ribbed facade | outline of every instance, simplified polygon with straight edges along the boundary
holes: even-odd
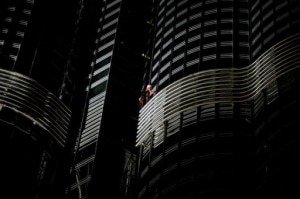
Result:
[[[109,75],[115,42],[118,22],[120,13],[121,0],[109,0],[104,2],[100,11],[101,15],[99,21],[97,32],[97,38],[95,42],[94,58],[90,66],[90,73],[88,77],[89,81],[89,85],[85,88],[88,93],[87,107],[84,127],[78,141],[76,151],[75,170],[76,180],[71,187],[70,197],[75,198],[86,198],[88,194],[88,184],[90,183],[95,163],[95,158],[103,113],[103,109],[106,96],[107,87],[107,83],[109,79]]]
[[[145,8],[144,2],[127,0],[108,0],[102,2],[98,8],[99,18],[96,31],[97,36],[94,42],[93,62],[91,62],[89,74],[87,78],[89,82],[86,88],[87,97],[82,129],[77,143],[72,185],[70,187],[70,198],[96,198],[100,197],[121,198],[130,198],[134,195],[135,171],[136,159],[135,136],[137,125],[138,110],[137,101],[142,80],[144,58],[141,54],[144,46],[144,34],[145,36],[143,11]]]
[[[300,86],[300,4],[298,0],[83,0],[0,0],[0,104],[1,160],[3,167],[2,194],[14,198],[67,198],[71,199],[96,198],[200,198],[229,197],[242,198],[298,194],[299,164],[299,121],[300,100],[298,94]],[[138,103],[141,87],[143,92],[148,84],[152,85],[157,94],[139,110]]]
[[[290,35],[297,32],[297,25],[299,25],[299,2],[295,0],[289,1],[267,0],[269,1],[250,1],[249,7],[249,11],[250,15],[249,20],[250,29],[248,34],[250,35],[250,45],[251,47],[250,52],[251,60],[254,61],[263,52],[268,49],[273,45]]]
[[[299,174],[294,165],[299,156],[296,152],[299,139],[296,133],[290,132],[292,128],[299,129],[296,123],[300,119],[295,112],[299,111],[299,99],[295,93],[299,90],[299,33],[297,29],[299,22],[299,1],[289,1],[206,0],[200,1],[184,0],[178,1],[153,1],[150,46],[148,67],[144,79],[146,84],[151,83],[158,94],[140,110],[140,114],[136,144],[140,149],[139,176],[139,198],[208,198],[221,196],[252,197],[262,194],[269,195],[288,193],[296,193],[295,184],[289,182],[284,185],[281,181],[290,181]],[[288,165],[283,165],[280,161],[286,161]],[[290,166],[293,171],[287,171]]]
[[[248,20],[248,5],[247,1],[238,1],[234,3],[231,1],[154,1],[153,16],[152,22],[153,24],[153,43],[151,77],[150,82],[158,88],[158,90],[175,81],[189,74],[203,70],[217,68],[231,68],[236,65],[243,66],[249,64],[249,47],[248,43],[249,39],[248,31],[249,27]],[[239,43],[233,39],[234,37],[238,38]]]
[[[24,197],[29,198],[50,198],[55,195],[53,190],[56,185],[52,182],[56,180],[55,174],[62,163],[58,160],[67,144],[71,117],[70,106],[74,80],[71,76],[73,68],[68,63],[73,35],[77,3],[66,5],[61,3],[61,8],[57,10],[56,16],[61,16],[61,11],[70,16],[58,22],[54,17],[50,24],[46,15],[52,13],[46,9],[56,6],[57,1],[19,0],[15,1],[5,0],[0,2],[0,117],[1,145],[1,161],[3,165],[3,185],[1,190],[2,194],[14,198]]]

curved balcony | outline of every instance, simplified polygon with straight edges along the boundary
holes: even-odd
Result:
[[[162,90],[141,109],[140,113],[136,145],[141,145],[143,141],[147,140],[152,132],[155,132],[155,137],[160,137],[164,130],[164,123],[186,111],[207,105],[221,103],[246,103],[256,99],[261,93],[265,89],[272,85],[280,77],[296,69],[300,68],[300,34],[295,34],[278,43],[261,55],[257,60],[247,67],[239,68],[228,68],[212,69],[198,72],[187,76],[173,83]]]
[[[63,147],[65,145],[70,119],[71,112],[58,98],[48,91],[38,83],[34,80],[26,76],[19,73],[14,72],[0,69],[0,112],[2,107],[5,107],[10,109],[21,114],[29,119],[36,125],[48,132],[50,137],[54,139],[59,145]]]

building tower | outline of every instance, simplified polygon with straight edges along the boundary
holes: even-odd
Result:
[[[273,195],[291,193],[297,194],[295,180],[299,175],[296,160],[299,160],[299,135],[295,132],[299,131],[299,98],[297,94],[299,87],[299,70],[300,36],[298,31],[300,8],[299,1],[265,0],[153,0],[149,25],[152,27],[150,31],[149,49],[146,55],[151,58],[146,65],[143,90],[150,83],[158,93],[140,111],[136,145],[140,148],[138,174],[139,198],[210,198],[220,196],[229,196],[242,198],[260,195]]]
[[[90,73],[88,77],[89,81],[86,88],[87,92],[87,104],[85,108],[86,115],[83,121],[84,123],[80,130],[81,132],[75,147],[76,153],[75,155],[73,177],[74,178],[73,183],[70,188],[69,198],[76,198],[87,197],[89,193],[88,192],[90,182],[94,172],[95,163],[99,134],[103,113],[104,104],[107,91],[107,86],[111,65],[112,56],[114,52],[114,48],[116,41],[116,36],[119,19],[121,4],[121,0],[107,0],[98,5],[96,12],[101,13],[98,24],[97,37],[95,40],[94,56],[90,66]]]
[[[11,198],[56,198],[56,174],[62,165],[61,158],[68,141],[68,134],[71,118],[71,107],[75,84],[74,74],[76,70],[70,61],[73,55],[72,50],[72,44],[76,30],[75,24],[78,19],[77,11],[80,6],[80,1],[67,1],[13,0],[2,0],[0,4],[0,118],[1,144],[1,155],[3,166],[3,184],[1,188],[2,194]]]
[[[136,158],[134,146],[138,112],[138,104],[137,100],[142,82],[143,63],[145,59],[142,55],[144,43],[143,13],[144,3],[139,1],[115,0],[67,0],[62,2],[58,0],[45,1],[37,0],[5,0],[0,3],[0,118],[0,129],[3,133],[2,138],[1,153],[5,164],[4,191],[13,198],[93,198],[103,195],[113,198],[130,198],[134,193],[135,160]]]
[[[128,0],[106,0],[104,1],[89,1],[86,5],[88,13],[83,20],[83,24],[95,19],[98,20],[90,26],[90,30],[95,32],[96,34],[91,45],[93,50],[92,55],[92,59],[87,74],[83,73],[86,80],[83,84],[85,88],[81,96],[86,96],[86,98],[81,98],[81,102],[86,102],[86,105],[82,108],[83,116],[77,123],[82,125],[77,126],[80,135],[75,139],[74,158],[70,165],[73,166],[71,184],[68,191],[68,198],[96,198],[109,196],[109,198],[131,198],[134,194],[134,186],[136,158],[135,137],[137,125],[139,91],[142,84],[143,67],[145,58],[142,56],[145,38],[143,9],[146,8],[144,2]],[[90,13],[96,13],[92,17]]]

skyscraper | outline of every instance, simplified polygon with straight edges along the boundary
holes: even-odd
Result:
[[[136,146],[140,147],[138,178],[139,189],[138,198],[209,198],[219,196],[232,196],[242,198],[260,195],[269,195],[297,193],[297,184],[293,183],[299,175],[296,160],[299,160],[299,135],[297,135],[299,118],[298,114],[299,110],[299,33],[297,29],[299,25],[299,1],[255,0],[204,0],[200,1],[184,0],[157,1],[153,0],[150,23],[152,27],[150,32],[147,69],[143,89],[148,84],[152,84],[157,93],[140,111]]]
[[[143,25],[144,20],[143,11],[145,7],[144,2],[121,0],[107,0],[105,1],[89,1],[92,8],[92,12],[99,13],[95,15],[97,20],[95,29],[96,35],[93,46],[93,56],[86,79],[88,80],[86,85],[87,103],[84,112],[83,122],[80,128],[80,133],[75,148],[74,168],[72,173],[73,179],[69,192],[70,198],[95,198],[103,196],[108,196],[112,198],[130,198],[134,193],[133,186],[134,178],[128,179],[127,178],[135,175],[135,160],[136,158],[135,137],[137,125],[138,107],[137,101],[142,83],[143,68],[144,58],[142,54],[144,46],[144,40],[145,31]],[[90,21],[89,16],[85,20]]]
[[[300,22],[299,0],[91,0],[1,0],[0,5],[0,108],[1,154],[4,167],[4,185],[1,190],[12,198],[67,198],[71,199],[94,198],[211,198],[215,196],[230,196],[242,198],[297,193],[299,173],[299,96],[300,37],[297,28]],[[157,94],[139,110],[138,99],[149,83]]]
[[[133,187],[135,168],[136,150],[134,146],[138,111],[137,101],[142,81],[143,64],[144,28],[134,31],[143,26],[144,18],[142,14],[144,5],[137,1],[105,0],[63,1],[18,0],[10,1],[0,2],[0,23],[1,32],[0,37],[1,91],[0,100],[1,131],[5,132],[1,138],[3,142],[1,153],[6,164],[5,170],[7,174],[5,178],[7,190],[11,197],[21,197],[34,198],[92,198],[101,195],[109,195],[113,198],[120,197],[131,197],[134,192]],[[105,182],[106,186],[98,186]]]
[[[60,157],[66,145],[71,118],[71,106],[73,93],[74,79],[72,72],[74,69],[70,62],[72,54],[72,43],[75,30],[76,14],[78,2],[74,1],[65,1],[64,3],[57,1],[20,0],[13,1],[5,0],[0,2],[0,78],[0,104],[1,158],[3,165],[3,185],[0,192],[11,198],[49,198],[55,186],[56,173],[61,165]],[[52,12],[55,7],[56,13]],[[60,7],[56,8],[59,3]]]

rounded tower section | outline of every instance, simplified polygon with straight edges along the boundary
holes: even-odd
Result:
[[[152,18],[151,22],[152,48],[147,65],[149,68],[145,78],[145,85],[151,83],[157,93],[140,111],[137,139],[137,145],[140,149],[139,170],[139,191],[138,198],[208,198],[221,196],[242,197],[255,196],[261,194],[282,193],[286,190],[296,191],[283,186],[281,180],[286,167],[279,163],[284,154],[288,154],[295,144],[288,145],[290,135],[295,138],[296,134],[289,134],[288,129],[297,126],[287,121],[299,121],[299,116],[287,116],[287,110],[299,110],[299,98],[295,94],[299,86],[299,33],[295,28],[299,21],[299,3],[292,1],[203,0],[153,1]],[[283,187],[275,191],[271,189],[273,185]],[[299,159],[299,155],[294,154],[291,159]],[[276,150],[284,150],[280,156]],[[277,180],[272,184],[272,178]]]

